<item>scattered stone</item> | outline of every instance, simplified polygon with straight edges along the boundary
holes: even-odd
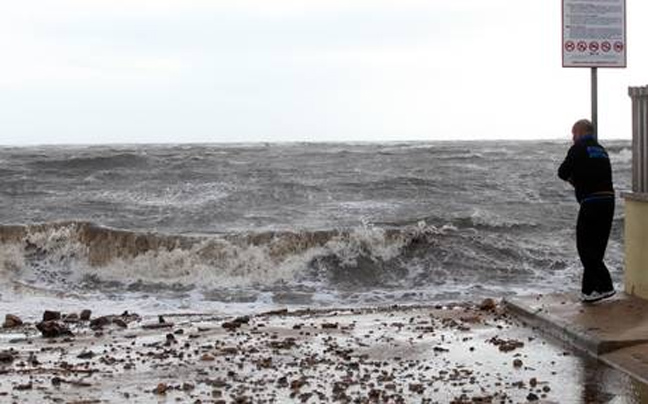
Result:
[[[88,351],[84,351],[77,355],[77,358],[84,359],[90,359],[94,357],[95,355],[95,353],[93,351],[89,350]]]
[[[516,368],[519,368],[523,366],[523,361],[519,359],[515,359],[513,362],[513,366]]]
[[[175,325],[172,323],[161,323],[157,322],[159,323],[145,324],[143,324],[142,327],[144,329],[156,329],[171,328]]]
[[[409,390],[417,394],[423,394],[425,390],[425,386],[424,388],[423,384],[417,383],[415,384],[410,384],[409,386]]]
[[[289,349],[293,348],[296,344],[295,339],[293,338],[287,338],[281,341],[270,341],[268,345],[272,348],[275,349]]]
[[[492,311],[496,309],[496,302],[491,298],[486,298],[481,302],[479,306],[478,306],[481,311]]]
[[[73,336],[73,333],[65,326],[61,323],[54,320],[44,321],[36,324],[36,328],[40,331],[43,337],[48,338],[56,338],[62,336]]]
[[[167,393],[168,387],[165,383],[159,383],[155,389],[153,391],[154,394],[159,395],[163,395]]]
[[[61,312],[57,311],[53,311],[47,310],[43,313],[42,321],[60,320],[61,318]]]
[[[339,325],[337,324],[339,323],[323,323],[321,326],[322,329],[337,329]]]
[[[241,323],[240,323],[232,321],[230,322],[225,322],[222,324],[222,328],[224,328],[228,330],[228,331],[232,331],[237,329],[241,327]]]
[[[530,401],[538,401],[539,399],[539,398],[536,394],[532,393],[529,393],[527,396],[527,400]]]
[[[23,321],[17,316],[12,314],[6,314],[4,323],[3,323],[2,327],[5,328],[14,328],[23,325]]]
[[[92,311],[88,309],[83,309],[85,310],[82,310],[79,316],[81,321],[89,321],[91,317]]]
[[[496,336],[486,341],[492,344],[498,346],[499,350],[503,352],[509,352],[515,350],[515,349],[524,347],[524,343],[520,341],[512,339],[508,340],[501,339]]]
[[[0,352],[0,363],[10,363],[14,361],[14,353],[11,351],[3,351],[5,352]]]
[[[202,361],[214,361],[215,359],[215,357],[207,353],[206,353],[202,355],[200,359]]]
[[[222,324],[222,328],[224,328],[230,331],[232,331],[239,328],[244,324],[249,324],[250,318],[249,316],[243,316],[241,317],[235,318],[235,319],[229,322],[225,322]]]
[[[109,316],[101,316],[90,321],[90,327],[94,330],[102,329],[104,327],[110,324],[111,320],[110,320]]]
[[[29,382],[25,384],[20,384],[14,387],[14,389],[20,391],[30,390],[34,387],[33,386],[31,382]]]

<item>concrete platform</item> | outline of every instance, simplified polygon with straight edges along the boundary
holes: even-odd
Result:
[[[569,344],[577,349],[585,351],[609,365],[626,373],[643,383],[648,383],[648,301],[620,293],[612,299],[592,304],[582,304],[577,294],[555,294],[508,298],[504,303],[509,310],[520,317],[530,325],[537,328],[542,332]]]

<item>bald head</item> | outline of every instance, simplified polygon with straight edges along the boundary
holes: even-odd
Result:
[[[575,122],[572,128],[573,141],[576,142],[580,139],[585,136],[592,135],[594,134],[594,127],[590,120],[582,119]]]

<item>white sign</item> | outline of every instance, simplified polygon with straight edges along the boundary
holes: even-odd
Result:
[[[562,45],[563,67],[626,67],[626,0],[563,0],[563,36]]]

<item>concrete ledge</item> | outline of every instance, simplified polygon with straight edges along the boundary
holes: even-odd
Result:
[[[648,202],[648,193],[627,192],[622,192],[621,195],[624,199],[633,201],[644,202]]]
[[[617,350],[600,356],[599,359],[611,367],[630,375],[637,380],[645,384],[648,384],[648,344],[641,344]]]
[[[648,358],[648,301],[621,293],[615,298],[594,304],[582,304],[576,294],[556,294],[508,298],[504,303],[509,310],[523,319],[532,326],[537,327],[540,331],[569,344],[594,356],[601,359],[606,354],[637,345],[646,345],[646,358]]]

